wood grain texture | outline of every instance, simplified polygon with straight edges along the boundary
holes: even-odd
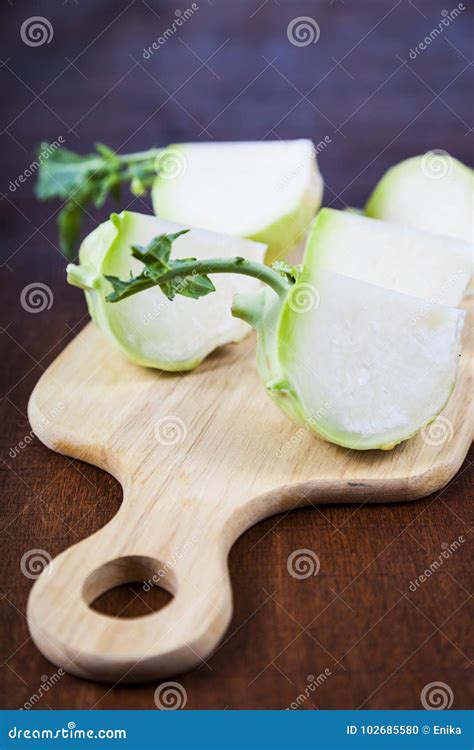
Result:
[[[38,204],[32,176],[12,193],[7,187],[30,163],[39,141],[63,136],[67,147],[88,154],[99,139],[118,149],[133,151],[177,141],[310,137],[317,143],[328,134],[332,143],[318,155],[326,182],[325,203],[334,207],[361,206],[385,169],[405,158],[439,147],[470,164],[472,152],[472,68],[466,68],[472,45],[472,6],[414,61],[407,55],[440,21],[445,0],[418,0],[413,4],[392,0],[314,3],[309,0],[247,0],[206,2],[183,29],[146,62],[140,55],[172,22],[177,3],[166,0],[118,3],[98,0],[52,4],[46,0],[4,4],[4,23],[0,25],[4,65],[0,67],[2,183],[0,206],[2,276],[0,353],[0,505],[0,650],[0,706],[17,709],[35,696],[35,709],[155,709],[155,684],[109,686],[64,674],[52,690],[42,691],[43,678],[56,672],[29,637],[25,614],[32,581],[21,572],[20,563],[26,552],[38,547],[53,557],[105,526],[117,513],[122,497],[121,485],[106,471],[52,452],[31,435],[25,405],[40,375],[88,320],[82,293],[64,285],[65,261],[57,249],[57,203]],[[199,668],[176,677],[187,692],[186,709],[285,709],[306,688],[308,676],[329,668],[332,674],[300,709],[419,708],[422,686],[440,679],[453,688],[455,709],[472,707],[472,561],[468,542],[414,593],[408,586],[440,555],[441,545],[471,534],[473,448],[457,475],[443,490],[417,502],[341,504],[301,508],[259,522],[238,539],[228,556],[235,614],[220,647]],[[100,611],[130,617],[163,605],[160,590],[124,585],[100,597]],[[315,16],[322,32],[318,43],[301,49],[288,44],[286,25],[298,15]],[[55,28],[52,43],[35,48],[24,45],[18,32],[25,17],[45,15]],[[288,556],[302,547],[316,551],[322,564],[319,574],[300,581],[287,574]],[[39,281],[48,285],[55,296],[51,308],[31,315],[19,303],[24,286]],[[110,202],[87,218],[87,231],[117,207]],[[124,207],[149,212],[150,202],[124,194]],[[297,462],[298,444],[289,447],[289,461]]]
[[[457,386],[439,425],[391,451],[350,451],[319,440],[307,429],[293,425],[269,402],[258,379],[251,340],[215,353],[213,358],[187,376],[161,373],[129,364],[105,342],[101,333],[90,323],[46,371],[33,392],[28,409],[30,422],[39,439],[52,449],[98,466],[112,473],[123,486],[124,498],[120,511],[105,528],[60,555],[46,567],[34,585],[28,604],[29,629],[40,650],[57,665],[79,676],[110,682],[155,679],[191,669],[207,658],[222,638],[232,617],[232,594],[227,568],[228,550],[244,531],[265,517],[306,504],[413,500],[443,489],[461,466],[473,437],[469,416],[472,366],[469,350],[464,349]],[[106,591],[122,583],[153,580],[174,594],[173,601],[158,613],[126,621],[97,613],[89,605]],[[287,449],[299,441],[296,455]]]

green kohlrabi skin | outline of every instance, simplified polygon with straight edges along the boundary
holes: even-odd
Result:
[[[473,243],[474,239],[473,224],[474,171],[445,152],[433,151],[406,160],[392,167],[385,173],[376,186],[365,207],[365,214],[370,217],[404,225],[432,233],[450,236]]]
[[[268,394],[277,406],[294,422],[304,425],[308,423],[308,419],[300,402],[297,393],[292,389],[291,382],[279,357],[279,338],[282,334],[281,320],[283,311],[286,306],[286,299],[281,298],[270,288],[266,287],[257,292],[244,295],[240,294],[235,296],[232,307],[232,314],[250,324],[255,329],[257,336],[256,356],[260,377]],[[314,431],[318,432],[313,424]]]

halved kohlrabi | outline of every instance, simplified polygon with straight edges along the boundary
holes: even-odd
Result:
[[[256,276],[270,286],[257,292],[236,295],[232,309],[233,314],[254,326],[258,337],[257,358],[263,385],[280,408],[297,422],[302,423],[328,441],[355,449],[391,448],[410,437],[435,418],[445,405],[454,387],[460,353],[460,337],[464,315],[462,310],[431,303],[427,305],[426,300],[320,269],[315,246],[310,244],[306,251],[303,266],[297,269],[280,262],[271,268],[236,257],[184,262],[169,270],[160,271],[155,257],[142,256],[145,269],[140,275],[125,282],[117,278],[111,279],[114,290],[108,299],[113,303],[142,290],[144,284],[154,283],[165,288],[174,279],[229,272]]]
[[[69,282],[84,289],[90,314],[93,320],[113,344],[135,363],[171,371],[193,370],[216,347],[241,340],[250,330],[249,326],[231,315],[230,308],[234,293],[254,290],[261,285],[256,278],[232,275],[225,278],[216,293],[206,296],[214,285],[206,286],[206,281],[197,276],[188,284],[177,284],[175,289],[166,291],[171,299],[177,293],[178,297],[172,304],[158,286],[147,289],[138,297],[130,297],[118,305],[111,305],[105,299],[112,287],[106,275],[127,277],[142,268],[141,262],[131,255],[131,246],[142,246],[142,251],[155,236],[165,235],[160,247],[169,250],[173,241],[173,253],[178,258],[202,258],[215,255],[233,257],[237,254],[251,260],[263,261],[265,245],[238,238],[195,229],[177,236],[185,227],[154,217],[125,211],[120,214],[112,214],[110,220],[102,224],[85,239],[81,246],[79,254],[80,265],[69,264],[67,269]],[[192,302],[193,291],[200,281],[206,298],[198,305]]]
[[[472,245],[468,242],[354,214],[323,207],[318,213],[313,223],[308,239],[308,245],[315,264],[318,268],[334,272],[441,304],[456,306],[460,303],[472,273]]]
[[[376,186],[365,208],[366,215],[376,218],[413,227],[433,233],[451,236],[471,243],[474,239],[473,224],[474,171],[445,152],[433,151],[406,160],[389,169]]]
[[[166,149],[158,161],[159,174],[152,189],[152,199],[155,212],[160,217],[191,226],[197,226],[214,231],[244,237],[267,244],[266,262],[270,263],[279,258],[285,258],[306,235],[311,220],[320,206],[323,192],[323,182],[317,166],[314,146],[310,140],[301,139],[293,141],[214,143],[194,143],[174,145]]]

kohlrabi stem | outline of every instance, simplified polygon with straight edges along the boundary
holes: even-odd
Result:
[[[275,270],[261,263],[238,258],[215,258],[217,259],[193,260],[186,261],[164,273],[156,280],[151,279],[143,284],[140,289],[130,291],[129,295],[125,292],[122,297],[123,298],[155,286],[159,286],[178,277],[191,276],[195,274],[234,273],[250,276],[258,279],[270,286],[281,298],[285,298],[290,288],[290,284]],[[120,300],[108,300],[112,302]]]
[[[236,273],[256,278],[267,284],[281,297],[285,297],[290,287],[289,283],[276,271],[269,267],[261,263],[238,258],[216,258],[218,259],[192,260],[184,263],[160,276],[160,283],[166,282],[171,280],[177,276],[193,274]]]

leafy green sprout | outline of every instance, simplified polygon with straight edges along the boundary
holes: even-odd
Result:
[[[93,205],[97,208],[102,207],[109,196],[119,202],[123,185],[128,185],[132,193],[137,196],[145,194],[151,187],[156,177],[159,166],[159,157],[165,149],[153,148],[143,152],[121,155],[101,143],[95,145],[96,152],[83,156],[64,148],[52,150],[47,143],[42,143],[38,152],[49,153],[48,159],[41,159],[38,179],[35,190],[38,199],[44,201],[61,198],[65,203],[58,216],[59,240],[61,250],[69,260],[75,256],[80,237],[83,220],[89,205]]]
[[[105,298],[109,302],[114,303],[151,288],[158,286],[169,300],[173,300],[176,295],[197,299],[215,291],[215,287],[208,274],[219,273],[236,273],[254,277],[269,285],[283,299],[290,289],[297,281],[300,269],[283,261],[277,261],[270,267],[258,262],[247,260],[241,257],[199,260],[195,258],[171,259],[172,244],[179,237],[191,231],[187,229],[173,234],[163,234],[155,237],[145,246],[132,246],[132,256],[143,263],[144,268],[136,277],[130,272],[129,279],[123,280],[115,276],[105,275],[114,290]]]

